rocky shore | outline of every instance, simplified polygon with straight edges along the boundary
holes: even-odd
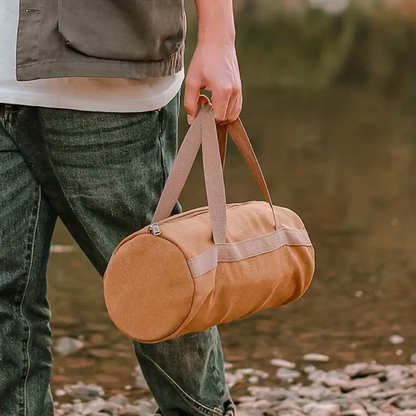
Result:
[[[318,354],[309,354],[303,357],[304,366],[281,359],[274,359],[269,363],[276,368],[276,377],[281,380],[276,387],[258,385],[270,377],[269,373],[253,369],[235,369],[227,363],[227,381],[231,389],[238,383],[248,383],[247,395],[240,397],[234,397],[238,411],[238,416],[383,416],[391,415],[400,416],[416,416],[416,354],[412,357],[408,365],[382,365],[375,363],[357,363],[348,365],[344,368],[325,371],[319,368],[320,364],[329,361],[329,357]],[[151,416],[157,407],[152,399],[142,399],[131,402],[122,394],[104,399],[105,393],[101,386],[78,383],[55,392],[55,397],[68,398],[67,404],[56,404],[56,416],[116,416],[120,415],[133,416]],[[136,383],[145,387],[145,383],[139,367],[136,367]]]

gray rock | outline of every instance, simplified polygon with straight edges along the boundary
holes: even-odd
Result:
[[[353,399],[366,399],[371,397],[377,392],[380,390],[380,385],[377,385],[366,388],[360,388],[352,391],[350,394]]]
[[[398,406],[399,407],[402,409],[416,409],[416,399],[412,398],[414,399],[407,399],[399,401]]]
[[[299,405],[294,401],[289,399],[287,399],[278,404],[277,406],[273,407],[273,410],[281,411],[284,410],[294,410],[301,411],[301,409]]]
[[[121,406],[126,406],[128,403],[128,399],[124,396],[120,394],[119,395],[113,396],[108,399],[109,402],[117,404]]]
[[[281,379],[286,380],[290,380],[301,377],[301,373],[295,370],[293,370],[285,368],[279,368],[277,371],[276,376]]]
[[[329,387],[341,387],[350,382],[350,378],[344,371],[340,370],[334,370],[327,373],[326,373],[324,377],[320,381],[325,385]]]
[[[257,370],[250,368],[246,368],[244,369],[240,369],[235,372],[235,376],[239,379],[244,377],[245,376],[253,377],[252,376],[258,377],[263,379],[267,379],[269,376],[269,374],[263,371]]]
[[[85,346],[84,342],[77,339],[72,338],[68,337],[62,337],[57,340],[55,345],[54,347],[54,351],[59,355],[63,356],[67,356],[73,354],[77,352]]]
[[[103,388],[97,385],[86,385],[82,383],[80,383],[73,385],[69,385],[64,387],[68,394],[76,398],[91,398],[103,396],[104,392]]]
[[[316,403],[318,404],[313,404],[309,407],[305,406],[303,410],[311,416],[339,416],[341,412],[341,409],[339,405],[330,403]]]
[[[341,416],[368,416],[368,413],[363,409],[355,409],[353,410],[348,410],[341,413]]]
[[[365,400],[361,401],[361,403],[368,413],[373,415],[374,414],[378,414],[379,410],[372,402]]]
[[[291,396],[291,392],[286,389],[282,388],[276,388],[272,389],[271,387],[262,387],[255,386],[247,388],[250,394],[255,397],[259,400],[264,399],[268,400],[272,402],[281,401]]]
[[[372,386],[376,386],[380,385],[380,381],[378,378],[372,377],[369,377],[365,378],[360,378],[352,380],[346,382],[341,386],[342,390],[347,392],[356,389],[360,389],[367,388]]]
[[[331,391],[323,386],[319,385],[314,385],[310,386],[306,386],[297,388],[296,393],[298,396],[303,397],[309,398],[315,401],[319,401],[329,394],[330,394]]]
[[[306,366],[305,365],[304,372],[308,374],[309,374],[316,370],[316,367],[314,365],[310,364]]]
[[[313,382],[319,382],[325,378],[327,373],[324,371],[319,369],[313,371],[308,375],[308,379]]]
[[[257,401],[252,402],[240,403],[238,407],[238,409],[245,410],[256,410],[265,411],[271,408],[272,404],[269,400],[262,399]]]
[[[140,416],[142,415],[140,407],[134,405],[128,404],[124,407],[123,412],[123,414],[127,416]]]
[[[386,371],[385,367],[377,364],[359,363],[354,363],[356,364],[351,364],[346,366],[345,368],[345,372],[349,377],[353,378],[360,377],[364,377],[370,375],[386,372]]]
[[[400,389],[392,389],[390,390],[377,392],[372,395],[373,399],[380,399],[384,400],[389,399],[393,397],[400,396],[401,394],[405,394],[407,391],[408,390]]]
[[[313,353],[309,353],[309,354],[304,355],[303,360],[313,362],[326,362],[330,361],[330,357],[322,354]]]

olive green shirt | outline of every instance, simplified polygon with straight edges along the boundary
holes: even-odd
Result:
[[[17,45],[17,63],[16,74],[19,81],[50,78],[75,77],[141,78],[166,76],[179,72],[183,65],[184,43],[186,32],[186,19],[184,5],[184,0],[20,0],[20,12]]]

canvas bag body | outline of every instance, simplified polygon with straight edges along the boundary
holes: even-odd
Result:
[[[211,104],[206,104],[200,111],[183,142],[163,192],[152,225],[124,239],[115,250],[104,277],[104,296],[109,315],[119,330],[132,339],[145,343],[156,343],[189,333],[206,330],[212,327],[251,315],[259,311],[288,304],[301,297],[312,281],[314,270],[314,250],[301,218],[291,210],[273,205],[265,181],[249,140],[240,120],[228,125],[228,131],[245,159],[267,202],[255,201],[238,204],[226,204],[221,159],[225,154],[218,144],[215,122]],[[207,206],[169,217],[183,187],[201,144],[202,144],[204,172],[208,202]]]

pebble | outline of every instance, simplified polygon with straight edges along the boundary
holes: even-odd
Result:
[[[288,368],[279,368],[277,371],[276,376],[281,379],[288,380],[289,380],[301,377],[301,373],[299,371],[287,369]]]
[[[56,342],[54,349],[57,354],[63,356],[67,356],[75,353],[82,349],[85,345],[83,341],[76,339],[68,337],[60,337]]]
[[[92,385],[86,385],[82,383],[77,383],[79,384],[65,386],[65,390],[69,395],[73,397],[82,399],[83,398],[89,398],[103,396],[104,392],[103,388],[99,386],[91,384]]]
[[[292,362],[282,359],[273,359],[269,362],[274,366],[276,366],[281,368],[294,369],[296,368],[296,364]]]
[[[304,355],[303,360],[313,362],[326,362],[330,361],[330,357],[322,354],[312,353]]]
[[[304,371],[296,371],[290,362],[272,360],[278,368],[277,375],[285,387],[279,386],[274,387],[252,385],[247,388],[248,394],[236,399],[238,416],[416,416],[416,365],[391,365],[384,366],[374,363],[361,363],[351,364],[342,369],[328,371],[318,370],[312,366],[305,367]],[[56,396],[62,401],[65,393],[73,398],[71,403],[55,404],[55,416],[81,416],[85,415],[96,416],[153,416],[157,406],[153,399],[141,399],[131,403],[128,398],[121,394],[104,399],[104,391],[101,386],[78,383],[56,391]],[[244,379],[256,384],[270,375],[265,372],[249,368],[244,368],[228,372],[227,380],[239,381]],[[140,369],[136,368],[134,374],[140,378],[142,374]]]
[[[392,344],[396,345],[400,344],[404,342],[404,338],[401,336],[396,334],[391,336],[390,337],[389,339]]]

